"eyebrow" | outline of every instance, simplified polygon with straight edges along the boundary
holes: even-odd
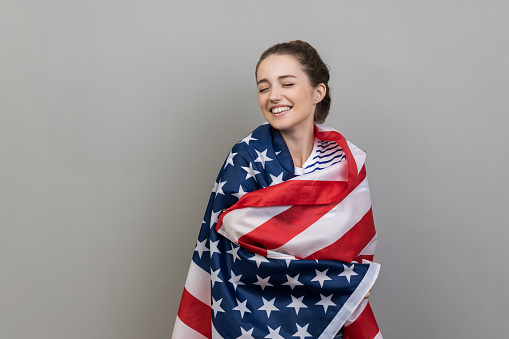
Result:
[[[292,75],[283,75],[278,77],[278,80],[282,80],[286,78],[297,78],[296,76]],[[257,83],[257,85],[258,85],[263,82],[269,82],[268,80],[264,78],[264,79],[259,80]]]

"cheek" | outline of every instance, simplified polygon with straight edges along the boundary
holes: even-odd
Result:
[[[265,104],[266,100],[265,100],[263,95],[258,95],[259,104],[261,109],[264,110],[265,106]]]

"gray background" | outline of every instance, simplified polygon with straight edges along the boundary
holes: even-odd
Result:
[[[376,259],[383,267],[371,298],[384,338],[506,338],[509,315],[507,287],[509,279],[505,261],[507,238],[507,125],[509,82],[509,4],[505,1],[209,1],[129,0],[47,1],[0,0],[0,339],[53,338],[169,338],[196,238],[212,185],[229,148],[263,121],[258,105],[253,68],[262,51],[273,43],[301,38],[314,45],[331,68],[333,105],[327,124],[336,128],[368,153],[367,163],[379,241]]]

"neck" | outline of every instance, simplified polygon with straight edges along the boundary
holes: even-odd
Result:
[[[282,135],[290,152],[295,167],[301,167],[310,156],[314,145],[314,128],[309,130],[305,133],[295,133],[281,132]]]

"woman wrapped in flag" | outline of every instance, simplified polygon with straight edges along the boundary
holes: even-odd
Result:
[[[316,50],[304,41],[292,41],[272,46],[261,55],[255,71],[260,108],[267,122],[257,128],[233,147],[223,165],[214,185],[196,245],[181,301],[173,334],[176,339],[222,338],[231,339],[268,338],[378,339],[382,338],[367,299],[381,267],[373,261],[376,238],[365,168],[365,153],[348,141],[338,132],[322,124],[328,115],[331,101],[328,84],[329,72]]]

